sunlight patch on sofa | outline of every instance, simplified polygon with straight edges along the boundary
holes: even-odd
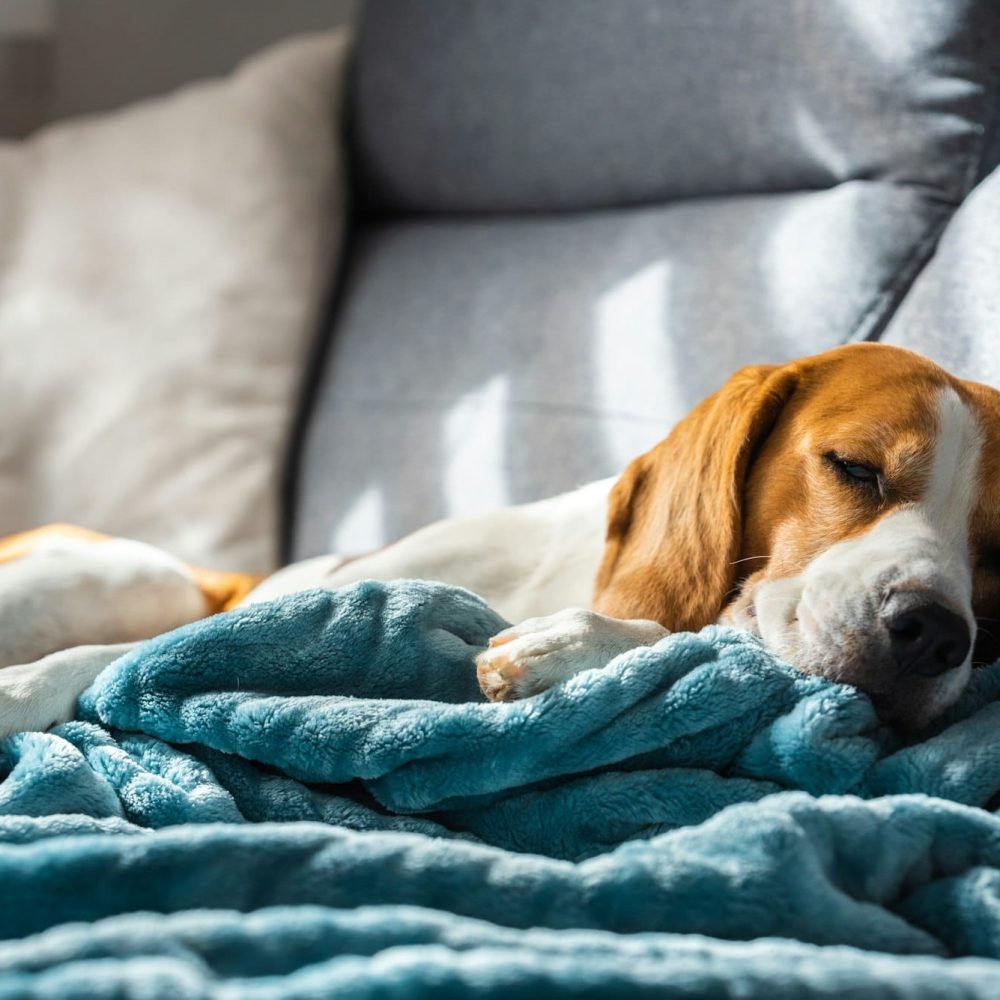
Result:
[[[506,473],[507,414],[510,403],[509,376],[498,374],[461,398],[445,416],[443,428],[443,446],[445,461],[442,487],[446,517],[463,516],[510,504],[511,500]]]
[[[663,420],[666,400],[684,398],[683,369],[675,356],[669,331],[669,300],[672,275],[670,262],[661,260],[648,265],[617,284],[599,298],[595,310],[593,352],[596,395],[600,405],[609,416],[621,418],[607,421],[603,431],[610,452],[622,466],[646,445],[637,447],[637,434],[643,441],[648,435],[648,420]]]

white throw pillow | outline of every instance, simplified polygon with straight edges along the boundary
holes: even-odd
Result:
[[[188,561],[223,569],[265,573],[277,565],[279,483],[295,402],[339,242],[343,219],[343,179],[338,122],[348,35],[338,32],[289,40],[249,60],[226,79],[194,84],[174,94],[110,114],[57,124],[22,142],[0,143],[0,535],[59,520],[153,543]]]

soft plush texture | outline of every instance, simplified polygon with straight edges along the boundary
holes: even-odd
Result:
[[[144,913],[108,918],[92,925],[66,925],[28,941],[0,944],[0,997],[123,998],[178,1000],[239,997],[279,1000],[332,996],[358,998],[406,997],[433,1000],[462,997],[535,1000],[540,997],[661,998],[757,997],[769,1000],[906,998],[910,1000],[992,1000],[1000,989],[1000,974],[995,961],[873,954],[846,947],[818,947],[785,940],[731,942],[699,936],[662,933],[619,935],[597,930],[515,929],[426,909],[396,905],[344,909],[303,905],[260,909],[247,915],[225,911],[189,911],[166,916]]]
[[[0,534],[61,520],[150,542],[186,560],[223,569],[264,573],[277,565],[278,484],[293,408],[332,266],[342,224],[338,107],[348,36],[341,33],[293,39],[250,60],[227,79],[193,85],[173,95],[106,115],[58,124],[21,143],[0,144],[0,347],[5,373],[0,409]]]
[[[217,996],[252,987],[262,997],[307,995],[319,982],[363,997],[391,989],[415,996],[601,995],[601,990],[660,990],[659,995],[832,996],[991,996],[1000,982],[1000,820],[990,812],[1000,788],[1000,755],[993,735],[1000,710],[1000,669],[983,669],[947,717],[909,746],[880,726],[865,695],[785,667],[748,636],[718,627],[669,637],[527,701],[495,706],[477,697],[471,658],[503,621],[465,590],[421,582],[363,583],[335,592],[315,591],[218,615],[147,642],[111,665],[80,700],[81,719],[48,733],[23,733],[0,743],[0,876],[5,902],[0,914],[0,994]]]

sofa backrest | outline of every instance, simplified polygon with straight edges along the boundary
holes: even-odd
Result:
[[[878,337],[956,208],[990,165],[1000,43],[1000,8],[991,0],[804,0],[664,2],[657,0],[574,0],[574,4],[476,0],[368,0],[358,46],[350,111],[359,217],[308,413],[292,501],[291,556],[362,550],[385,543],[433,519],[544,496],[620,470],[633,455],[657,442],[689,408],[742,364],[781,361],[853,339]]]
[[[959,0],[776,0],[740,2],[729,0],[575,0],[571,5],[523,0],[436,0],[432,4],[377,0],[369,5],[359,47],[354,105],[357,160],[363,185],[381,211],[416,214],[579,211],[668,203],[681,199],[823,189],[858,179],[927,186],[945,198],[961,198],[968,185],[968,168],[980,154],[987,90],[997,69],[984,44],[999,26],[994,4]]]

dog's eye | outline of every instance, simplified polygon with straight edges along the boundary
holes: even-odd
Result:
[[[872,482],[877,481],[878,475],[876,471],[866,466],[847,462],[841,462],[841,467],[847,475],[856,480]]]
[[[1000,547],[992,546],[981,546],[978,550],[976,557],[976,566],[980,570],[995,576],[1000,576]]]
[[[840,456],[833,452],[828,452],[824,457],[840,477],[849,484],[862,486],[877,492],[881,493],[881,482],[879,470]]]

